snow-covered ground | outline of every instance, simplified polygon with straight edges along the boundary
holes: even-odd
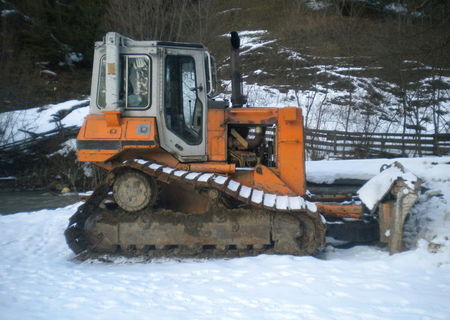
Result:
[[[168,259],[146,262],[135,259],[115,258],[111,264],[95,260],[79,262],[65,244],[63,233],[68,220],[79,204],[57,209],[0,216],[0,319],[11,319],[409,319],[450,319],[450,180],[442,175],[441,179],[428,179],[426,183],[428,190],[414,210],[409,228],[418,245],[416,249],[391,256],[384,250],[376,247],[362,246],[349,249],[326,248],[319,257],[269,256],[229,259],[203,260],[184,260]],[[350,166],[336,165],[333,173],[343,176],[350,167],[364,167],[369,171],[378,165],[365,161]],[[333,170],[334,162],[320,161],[321,165]],[[441,173],[448,176],[450,171],[442,164]],[[417,160],[415,165],[410,164],[408,168],[420,167],[421,160]]]
[[[83,100],[71,100],[56,104],[47,105],[47,106],[21,110],[18,110],[0,113],[0,126],[3,128],[0,131],[0,145],[1,145],[29,138],[32,136],[27,132],[37,133],[37,134],[49,131],[57,128],[57,124],[54,120],[57,113],[65,110],[69,110],[76,105],[86,104],[90,101],[87,99]],[[85,106],[74,110],[61,120],[60,126],[61,125],[65,127],[76,126],[81,126],[83,120],[89,111],[89,107]]]

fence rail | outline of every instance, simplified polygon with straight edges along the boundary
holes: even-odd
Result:
[[[321,159],[326,157],[341,158],[365,158],[388,157],[422,156],[435,155],[443,155],[450,154],[450,133],[444,134],[423,134],[419,135],[413,134],[389,133],[371,133],[355,132],[333,131],[313,129],[305,129],[305,146],[308,156],[312,159]]]

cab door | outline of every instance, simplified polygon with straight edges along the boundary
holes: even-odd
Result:
[[[204,53],[198,50],[166,49],[164,59],[162,66],[163,81],[162,96],[163,105],[161,109],[162,119],[160,126],[164,128],[160,134],[161,138],[161,146],[174,155],[181,161],[202,161],[206,160],[206,88],[204,64]]]

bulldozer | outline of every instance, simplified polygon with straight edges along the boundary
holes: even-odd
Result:
[[[217,99],[215,59],[203,44],[160,41],[137,41],[110,31],[103,40],[95,43],[91,89],[90,111],[77,135],[77,155],[79,161],[88,162],[107,170],[106,178],[95,188],[92,194],[70,219],[65,235],[68,245],[76,254],[95,253],[143,254],[152,257],[222,257],[273,254],[311,255],[325,244],[326,219],[364,219],[364,206],[360,204],[343,205],[326,203],[308,193],[306,186],[303,115],[299,107],[273,108],[245,107],[246,99],[243,93],[239,57],[240,38],[236,32],[231,32],[231,51],[232,89],[231,102]]]

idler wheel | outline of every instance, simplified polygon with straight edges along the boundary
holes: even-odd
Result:
[[[156,200],[158,191],[157,184],[153,178],[137,171],[125,171],[118,176],[115,181],[113,187],[113,196],[117,204],[126,211],[131,212],[135,212],[145,208],[154,204]]]

